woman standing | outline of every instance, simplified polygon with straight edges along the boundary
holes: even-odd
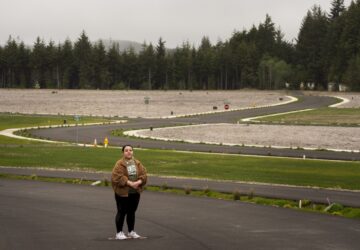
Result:
[[[115,197],[117,208],[117,212],[115,220],[116,224],[117,233],[115,238],[121,240],[129,238],[139,238],[140,236],[134,231],[135,221],[135,215],[140,199],[140,195],[147,180],[146,168],[138,160],[133,157],[133,147],[130,145],[126,145],[122,147],[123,157],[115,163],[112,173],[112,186],[115,193]],[[123,227],[125,216],[128,228],[128,235],[126,236],[123,231]]]

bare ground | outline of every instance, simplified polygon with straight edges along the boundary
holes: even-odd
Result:
[[[70,114],[102,116],[137,117],[163,117],[172,115],[184,115],[205,112],[212,112],[215,105],[220,110],[224,110],[224,102],[228,101],[230,104],[230,109],[235,109],[268,105],[284,102],[290,100],[283,91],[255,91],[251,90],[231,91],[122,91],[76,90],[26,90],[0,89],[0,112],[5,112],[35,114]],[[149,97],[149,104],[145,105],[145,97]]]
[[[135,133],[142,136],[157,138],[198,142],[204,142],[218,144],[220,143],[225,144],[267,146],[273,146],[297,148],[331,149],[342,150],[360,150],[360,127],[340,127],[318,126],[295,126],[273,125],[219,124],[214,124],[210,125],[201,125],[181,127],[161,128],[152,131],[146,130]]]

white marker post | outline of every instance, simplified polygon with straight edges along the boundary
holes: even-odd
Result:
[[[78,123],[80,120],[80,116],[79,115],[75,115],[74,118],[74,119],[76,122],[76,144],[78,144]]]

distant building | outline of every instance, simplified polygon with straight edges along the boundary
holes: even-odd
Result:
[[[311,82],[313,83],[309,83],[308,81],[307,85],[307,89],[312,90],[316,89],[315,88],[315,83]]]
[[[339,91],[341,92],[345,92],[349,91],[349,87],[347,85],[343,84],[339,84]]]
[[[305,84],[306,83],[302,82],[300,84],[300,90],[304,90],[305,88]]]
[[[328,91],[335,91],[336,83],[334,82],[329,82],[328,85]]]

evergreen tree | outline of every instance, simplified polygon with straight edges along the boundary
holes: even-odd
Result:
[[[324,44],[326,44],[326,39],[328,28],[328,20],[325,13],[319,6],[314,6],[311,11],[308,12],[301,26],[298,38],[298,42],[296,47],[298,59],[299,64],[300,64],[306,69],[307,73],[307,78],[302,80],[309,82],[313,82],[321,86],[322,90],[327,88],[327,76],[325,56],[326,52]]]
[[[6,69],[4,55],[4,50],[0,45],[0,86],[1,88],[5,88],[5,76],[6,72],[5,67]]]
[[[154,80],[155,80],[154,83],[155,88],[160,89],[164,89],[166,81],[166,74],[167,68],[165,56],[166,54],[165,44],[165,40],[164,42],[160,36],[156,50],[156,64]]]
[[[122,78],[121,77],[121,59],[119,47],[119,44],[113,44],[107,54],[107,62],[108,66],[107,66],[109,74],[109,88],[112,89],[121,89],[125,87],[121,82]]]
[[[197,70],[196,70],[199,83],[201,88],[204,89],[209,89],[210,85],[210,84],[214,85],[214,81],[210,82],[210,79],[212,79],[213,75],[215,60],[214,52],[212,46],[208,37],[203,37],[201,43],[200,47],[199,47],[195,63],[197,67]]]
[[[73,47],[72,42],[68,39],[67,38],[61,47],[60,45],[59,58],[60,86],[64,88],[71,88],[69,89],[77,88],[79,80],[78,75],[78,70],[75,63]]]
[[[80,88],[84,89],[85,88],[93,88],[92,69],[91,61],[92,51],[92,46],[85,32],[86,31],[83,31],[80,36],[74,47],[74,55],[76,71],[78,72],[78,82],[74,82],[74,86]]]
[[[140,85],[139,76],[139,70],[137,66],[138,60],[133,47],[129,47],[131,48],[123,52],[121,58],[122,58],[121,62],[122,74],[122,78],[128,90],[129,89],[139,89]]]
[[[108,89],[109,87],[109,74],[107,66],[107,58],[105,48],[103,43],[101,40],[93,47],[92,54],[92,62],[93,82],[94,80],[93,85],[95,89]]]
[[[139,63],[141,63],[142,75],[143,81],[142,79],[143,84],[142,88],[151,90],[153,88],[152,85],[153,77],[155,69],[155,63],[156,59],[155,56],[155,52],[152,44],[147,45],[144,42],[142,50],[140,53],[139,58]]]
[[[20,80],[20,87],[25,88],[31,88],[31,71],[29,63],[30,63],[30,49],[26,48],[24,42],[21,42],[18,48],[18,63],[19,71],[18,69]]]
[[[47,88],[57,88],[58,86],[58,79],[57,75],[58,65],[58,53],[57,48],[54,43],[53,41],[50,41],[48,45],[47,44],[45,54],[46,63],[46,67],[45,71],[46,77],[45,75],[46,80],[46,84]]]
[[[329,18],[332,20],[334,20],[338,18],[345,10],[346,9],[344,4],[344,0],[333,0],[331,4],[331,8]]]
[[[266,53],[267,54],[272,54],[274,50],[276,34],[275,24],[272,21],[271,17],[267,14],[266,13],[266,17],[264,23],[261,23],[258,28],[256,35],[256,43],[258,50],[261,55]]]
[[[347,84],[354,90],[359,90],[360,18],[360,0],[352,1],[349,7],[345,8],[343,0],[332,0],[330,12],[326,14],[319,6],[314,6],[303,19],[296,43],[285,41],[280,28],[276,28],[270,16],[266,15],[265,20],[257,26],[253,25],[249,30],[235,31],[230,38],[213,46],[207,37],[203,37],[200,46],[196,48],[187,42],[173,50],[166,50],[164,41],[161,37],[156,46],[144,43],[139,55],[132,48],[121,53],[118,44],[113,44],[106,53],[105,45],[100,41],[92,46],[84,30],[74,45],[67,39],[56,47],[52,40],[47,45],[38,36],[32,50],[26,47],[23,42],[18,42],[10,37],[4,47],[0,47],[0,87],[33,87],[36,82],[43,88],[60,88],[143,89],[237,89],[245,87],[267,89],[284,88],[284,81],[292,81],[294,89],[302,82],[316,82],[320,89],[325,89],[328,81]]]
[[[34,85],[39,84],[41,89],[42,88],[47,88],[46,83],[46,76],[45,76],[47,69],[47,57],[46,59],[47,53],[45,43],[44,41],[39,38],[38,36],[34,45],[30,60],[32,66],[33,74]]]
[[[348,86],[349,86],[352,91],[360,91],[360,55],[356,56],[354,56],[350,61],[347,69],[345,73],[343,78],[343,82]]]

